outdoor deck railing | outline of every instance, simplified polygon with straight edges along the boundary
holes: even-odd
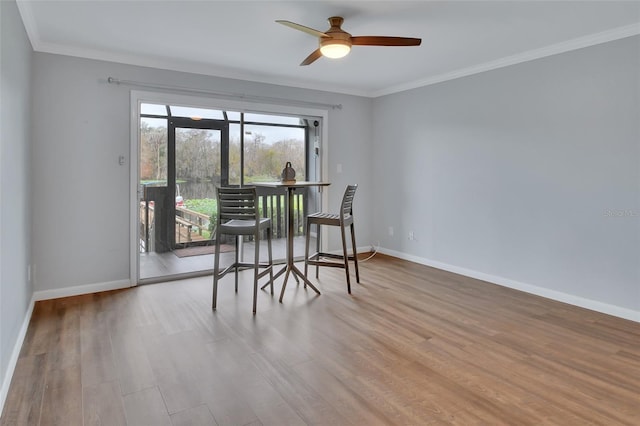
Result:
[[[287,219],[286,200],[287,194],[281,189],[274,189],[262,187],[258,189],[260,209],[263,217],[268,217],[272,219],[273,235],[274,238],[282,238],[286,237],[287,228],[286,223]],[[307,192],[306,188],[302,188],[302,190],[294,194],[294,218],[293,222],[294,236],[304,235],[305,229],[305,220],[307,207],[306,202]]]
[[[191,210],[186,207],[176,206],[176,243],[187,243],[200,240],[212,239],[215,234],[215,226],[211,226],[211,215],[215,219],[215,211],[209,215]],[[280,189],[260,188],[258,200],[259,206],[262,216],[271,218],[273,238],[285,238],[287,226],[286,194]],[[143,201],[140,204],[140,237],[142,251],[148,251],[148,242],[154,223],[154,205]],[[307,191],[305,187],[294,195],[294,236],[304,235],[305,229],[305,219],[307,212]],[[149,226],[145,223],[148,217]]]

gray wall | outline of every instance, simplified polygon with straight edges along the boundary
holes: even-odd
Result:
[[[125,280],[129,277],[129,166],[118,166],[118,156],[124,154],[128,159],[130,150],[130,88],[106,84],[107,77],[215,91],[237,93],[344,105],[342,109],[331,110],[329,114],[329,164],[344,163],[343,173],[339,174],[333,168],[327,177],[332,183],[329,192],[330,208],[336,208],[347,183],[356,182],[364,186],[355,206],[363,212],[368,210],[372,191],[369,187],[371,164],[371,129],[372,99],[226,79],[40,53],[34,56],[33,184],[34,202],[34,232],[38,239],[34,247],[34,260],[38,270],[38,278],[34,284],[37,291]],[[368,245],[370,241],[371,218],[363,214],[359,219],[359,244]],[[339,248],[337,234],[331,237],[331,247]]]
[[[10,359],[31,301],[32,290],[27,271],[30,260],[31,240],[31,224],[29,188],[30,184],[30,168],[29,164],[30,144],[30,79],[32,64],[32,50],[20,18],[15,2],[0,1],[0,210],[0,382],[3,386],[1,399],[4,399],[10,377],[6,374]]]
[[[633,37],[376,99],[373,114],[373,166],[374,205],[373,234],[387,250],[424,261],[478,273],[504,281],[512,281],[640,312],[640,37]],[[417,240],[408,240],[408,232],[413,231]],[[388,227],[394,226],[394,237],[389,236]]]

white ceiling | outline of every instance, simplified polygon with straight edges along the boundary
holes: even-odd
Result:
[[[113,61],[131,64],[374,97],[620,38],[640,34],[640,1],[451,1],[445,2],[423,1],[172,1],[161,0],[97,1],[17,0],[33,48],[37,51]],[[275,23],[276,19],[290,20],[322,31],[328,29],[326,18],[336,15],[345,17],[344,29],[354,35],[377,35],[419,37],[424,41],[420,47],[379,47],[355,46],[347,57],[335,60],[321,58],[310,66],[302,67],[298,64],[317,47],[317,40],[312,36]]]

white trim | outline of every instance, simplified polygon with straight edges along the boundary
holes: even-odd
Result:
[[[24,27],[28,37],[33,50],[35,51],[39,51],[41,47],[40,37],[34,16],[32,7],[29,1],[23,0],[16,0],[16,4],[20,15],[22,19]]]
[[[236,70],[216,65],[195,62],[182,60],[176,61],[170,59],[98,50],[89,48],[78,47],[52,43],[44,43],[38,39],[34,44],[34,51],[81,58],[145,67],[210,76],[268,84],[345,94],[349,95],[366,97],[370,96],[368,91],[331,83],[316,83],[294,78],[290,76],[283,77],[273,76],[267,76],[245,70]]]
[[[239,100],[245,102],[254,102],[266,104],[280,104],[288,106],[300,106],[306,108],[331,109],[342,109],[342,104],[335,104],[325,103],[303,100],[297,100],[290,98],[284,98],[269,96],[261,96],[238,92],[226,92],[193,87],[183,86],[172,84],[171,85],[158,83],[121,79],[110,76],[107,79],[107,83],[122,86],[132,87],[138,90],[149,90],[176,93],[190,95],[200,97],[204,96],[222,99]]]
[[[35,291],[33,297],[35,301],[47,300],[65,297],[95,293],[105,291],[129,288],[133,286],[131,280],[116,280],[118,281],[113,281],[89,284],[63,288],[48,290]]]
[[[13,377],[19,356],[28,328],[35,304],[35,298],[32,297],[24,318],[12,352],[4,375],[4,379],[0,391],[0,415],[2,414],[8,393],[9,388]]]
[[[567,52],[616,40],[622,39],[640,34],[640,23],[629,25],[574,39],[537,49],[531,50],[484,63],[415,81],[404,84],[393,86],[380,90],[368,93],[373,98],[418,88],[484,72]]]
[[[329,148],[328,137],[329,133],[328,112],[322,118],[321,125],[320,158],[321,163],[320,166],[320,174],[319,181],[329,180]],[[329,193],[331,186],[326,187],[320,187],[321,195],[321,200],[320,209],[326,209],[329,204]],[[323,250],[328,246],[329,234],[327,227],[322,227],[321,232],[321,246]]]
[[[633,321],[640,322],[640,311],[638,311],[588,299],[578,296],[520,282],[502,277],[492,275],[412,255],[384,248],[380,248],[378,252],[391,256],[432,267],[506,287],[565,303],[610,315]]]
[[[34,292],[27,310],[24,317],[22,324],[11,354],[0,392],[0,414],[2,414],[11,382],[24,341],[33,312],[36,301],[53,299],[63,297],[73,296],[111,290],[127,288],[131,287],[131,283],[128,279],[108,282],[91,284],[51,290],[38,291]]]
[[[358,247],[357,245],[356,249],[358,254],[369,253],[374,252],[376,251],[375,247],[371,246],[362,246]],[[325,252],[329,254],[343,255],[343,251],[340,247],[339,249],[331,250],[327,251],[323,250]],[[349,252],[349,246],[347,249],[349,256],[353,253]],[[398,256],[393,256],[396,257]]]
[[[138,92],[131,90],[130,97],[130,176],[129,180],[130,188],[130,204],[129,208],[130,216],[130,232],[129,236],[130,250],[130,257],[129,278],[132,285],[137,285],[139,280],[139,268],[140,260],[139,258],[140,242],[133,236],[138,235],[139,223],[138,191],[139,181],[139,135],[140,121],[138,112],[140,103]]]

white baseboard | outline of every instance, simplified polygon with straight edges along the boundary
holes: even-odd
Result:
[[[516,281],[502,277],[492,275],[444,263],[384,248],[380,248],[378,252],[391,256],[469,277],[477,279],[554,300],[614,316],[633,321],[640,322],[640,311],[634,310],[600,302],[574,295]]]
[[[127,279],[125,280],[121,280],[83,285],[57,289],[36,291],[33,296],[35,301],[46,300],[92,293],[127,288],[132,287],[131,281]]]
[[[35,304],[35,299],[32,297],[27,310],[11,354],[7,368],[5,372],[3,382],[0,391],[0,415],[2,414],[11,382],[19,356],[28,328]]]
[[[368,253],[372,252],[376,250],[376,248],[371,246],[364,246],[360,247],[356,247],[358,255],[359,254],[364,253]],[[343,253],[342,249],[338,249],[334,250],[331,250],[326,253],[333,254],[342,255]],[[349,247],[348,252],[351,256],[351,251]]]

